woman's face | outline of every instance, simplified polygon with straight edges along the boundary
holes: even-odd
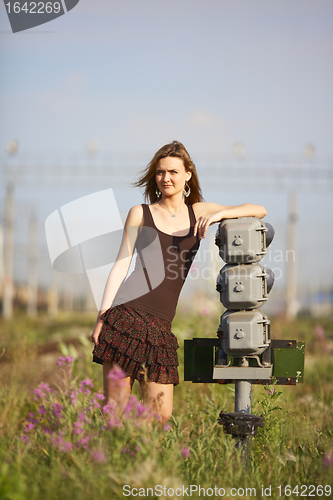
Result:
[[[185,182],[191,178],[191,172],[187,172],[184,165],[183,160],[177,157],[167,157],[159,160],[158,167],[157,165],[155,176],[156,183],[158,188],[164,196],[171,196],[184,191]]]

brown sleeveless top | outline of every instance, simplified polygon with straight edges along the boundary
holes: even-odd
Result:
[[[176,236],[167,234],[159,230],[155,224],[149,206],[143,203],[143,226],[136,240],[136,261],[134,271],[123,283],[119,289],[112,306],[123,304],[139,309],[171,322],[175,315],[179,295],[200,244],[200,238],[193,234],[196,220],[192,206],[188,206],[190,225],[188,234],[184,236]]]

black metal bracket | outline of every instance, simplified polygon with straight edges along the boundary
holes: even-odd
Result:
[[[223,425],[223,429],[225,433],[230,434],[235,438],[243,440],[250,436],[255,436],[257,433],[257,427],[264,427],[265,423],[264,415],[263,414],[259,416],[242,412],[238,412],[224,413],[222,410],[219,415],[218,423]]]

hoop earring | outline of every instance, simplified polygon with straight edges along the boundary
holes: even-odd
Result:
[[[185,186],[183,191],[184,195],[186,198],[189,197],[190,193],[191,193],[191,189],[187,181],[185,181]]]

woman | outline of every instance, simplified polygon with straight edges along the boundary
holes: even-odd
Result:
[[[103,374],[105,401],[116,400],[122,409],[126,406],[134,380],[138,380],[146,404],[158,411],[162,423],[166,422],[172,414],[173,400],[173,387],[179,383],[177,350],[179,346],[176,337],[171,331],[171,322],[174,316],[179,294],[199,246],[201,238],[205,238],[208,227],[221,219],[251,216],[262,218],[267,214],[265,208],[259,205],[247,204],[229,207],[213,203],[204,203],[195,167],[186,149],[180,142],[175,141],[164,146],[157,152],[140,179],[135,185],[145,187],[145,199],[151,203],[132,207],[128,214],[120,250],[107,282],[100,311],[91,337],[95,345],[93,353],[95,362],[103,364]],[[120,365],[127,376],[116,385],[108,376],[113,365]],[[125,282],[134,248],[137,252],[135,270]]]

